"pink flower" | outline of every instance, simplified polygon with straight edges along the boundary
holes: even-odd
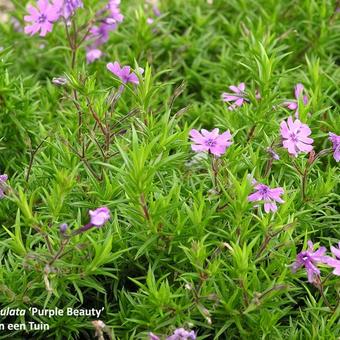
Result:
[[[231,139],[231,135],[229,130],[219,135],[219,129],[215,128],[210,132],[204,129],[201,130],[201,133],[195,129],[192,129],[189,134],[191,138],[191,140],[194,144],[191,145],[192,150],[198,152],[209,152],[214,155],[218,157],[225,153],[226,149],[232,144]]]
[[[327,263],[330,266],[334,268],[333,274],[339,276],[340,276],[340,241],[338,244],[338,248],[331,246],[331,250],[332,254],[338,259],[335,259],[331,257],[328,258]]]
[[[95,48],[91,49],[89,47],[86,52],[86,57],[87,63],[91,63],[98,59],[102,56],[102,51],[100,50]]]
[[[340,136],[337,135],[333,133],[329,132],[329,140],[332,142],[333,146],[333,152],[334,150],[333,156],[337,163],[338,162],[340,161]]]
[[[83,2],[80,0],[54,0],[53,5],[54,3],[55,8],[57,8],[60,15],[61,15],[66,19],[67,19],[75,13],[76,9],[84,7],[83,6]]]
[[[307,125],[302,123],[298,118],[294,122],[292,118],[293,117],[289,117],[287,121],[282,121],[280,125],[280,129],[283,140],[283,145],[288,151],[288,152],[296,157],[300,152],[304,152],[309,153],[313,148],[312,144],[314,139],[308,137],[311,133],[310,129]]]
[[[272,147],[267,147],[267,149],[266,150],[273,160],[280,160],[280,157],[279,156]]]
[[[319,277],[321,271],[317,267],[317,263],[327,263],[329,257],[323,255],[327,252],[325,247],[321,247],[316,251],[314,251],[314,245],[310,240],[306,243],[308,243],[308,250],[300,252],[297,256],[296,260],[292,266],[292,272],[295,273],[300,267],[305,267],[307,274],[309,283],[313,283],[316,277]]]
[[[276,202],[280,203],[284,203],[280,196],[284,194],[284,189],[280,187],[272,189],[269,187],[263,184],[255,182],[255,187],[256,191],[248,196],[248,201],[252,202],[257,201],[263,201],[264,203],[264,209],[266,213],[273,212],[277,211],[277,207]]]
[[[300,83],[298,83],[295,87],[295,92],[294,90],[295,98],[297,100],[287,101],[282,104],[288,108],[288,109],[297,111],[295,113],[296,119],[298,116],[298,106],[299,100],[303,99],[302,100],[303,104],[306,105],[308,104],[308,96],[303,94],[305,90],[304,91],[304,86]]]
[[[119,78],[121,79],[121,80],[124,84],[128,83],[139,84],[139,80],[136,74],[132,72],[131,71],[130,66],[126,66],[122,67],[120,65],[116,60],[114,63],[108,63],[107,65],[107,69]],[[142,69],[140,69],[140,73],[142,73]]]
[[[93,211],[91,210],[89,211],[90,219],[90,223],[95,226],[99,227],[104,225],[110,218],[110,210],[106,207],[100,207],[102,208],[97,208],[97,209]]]
[[[177,328],[172,335],[166,338],[166,340],[196,340],[196,335],[194,331],[187,331],[183,328]]]
[[[63,224],[60,224],[59,229],[61,234],[65,235],[67,231],[68,227],[69,226],[65,223],[61,223]]]
[[[92,46],[97,47],[104,44],[105,43],[109,40],[109,33],[117,28],[116,24],[111,22],[110,19],[105,19],[99,26],[95,26],[91,27],[90,32],[90,34],[87,40],[94,40]]]
[[[244,90],[245,92],[245,83],[241,83],[237,86],[233,85],[228,87],[230,90],[235,93],[230,93],[224,92],[222,95],[222,100],[225,102],[233,102],[235,103],[228,107],[229,110],[233,110],[237,107],[239,107],[243,105],[243,104],[246,100]]]
[[[119,6],[120,4],[120,0],[110,0],[108,6],[108,8],[110,12],[110,17],[116,22],[122,22],[124,18],[125,17],[121,14]]]
[[[30,15],[26,15],[23,19],[27,22],[32,24],[25,26],[25,33],[28,34],[33,35],[40,31],[40,36],[46,36],[47,33],[52,31],[53,24],[59,17],[58,11],[55,6],[51,5],[48,0],[38,0],[37,4],[37,8],[33,7],[32,5],[28,5],[27,9]]]

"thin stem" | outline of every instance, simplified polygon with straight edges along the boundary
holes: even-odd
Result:
[[[107,132],[104,127],[100,120],[99,116],[97,114],[94,110],[92,105],[89,99],[87,98],[86,97],[87,104],[94,118],[101,130],[104,136],[108,135],[107,134]]]
[[[40,148],[41,148],[43,144],[49,136],[46,136],[39,144],[36,148],[37,149],[31,150],[30,155],[30,159],[26,176],[26,182],[28,182],[30,177],[31,172],[33,164],[34,158]]]
[[[213,156],[212,155],[212,160],[211,164],[213,173],[213,183],[215,190],[219,191],[218,190],[218,178],[217,180],[218,174],[218,168],[217,159]]]
[[[321,282],[320,285],[318,285],[319,290],[324,301],[328,308],[333,312],[334,312],[334,309],[330,304],[325,294],[324,293],[323,285]]]
[[[150,217],[148,207],[145,200],[145,196],[143,192],[140,197],[140,200],[142,207],[145,219],[148,221],[150,221]]]
[[[308,170],[308,166],[306,166],[305,170],[302,176],[302,200],[305,201],[306,199],[306,192],[307,184]]]
[[[59,250],[54,256],[50,262],[47,264],[50,266],[52,266],[53,263],[60,258],[67,244],[68,244],[70,240],[68,237],[67,239],[63,239],[61,243],[61,246]]]
[[[265,171],[264,176],[265,177],[267,177],[269,174],[272,167],[273,162],[273,158],[270,158],[267,162]]]
[[[247,142],[249,142],[252,138],[254,134],[256,128],[256,124],[254,124],[251,128],[247,136]]]
[[[79,235],[79,234],[83,233],[88,230],[94,227],[95,226],[91,223],[89,223],[80,228],[72,232],[71,236]]]
[[[76,149],[73,148],[71,144],[67,141],[63,139],[62,138],[63,143],[69,147],[74,153],[74,154],[78,156],[81,161],[85,164],[88,169],[92,174],[98,181],[102,181],[103,178],[101,173],[101,176],[98,176],[92,168],[90,164],[86,158],[86,157],[78,153]]]

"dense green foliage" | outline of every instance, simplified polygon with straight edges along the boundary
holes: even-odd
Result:
[[[265,149],[280,140],[279,123],[293,113],[280,104],[291,97],[294,86],[298,81],[305,85],[310,101],[306,109],[300,112],[301,120],[311,126],[315,152],[331,147],[327,132],[340,133],[339,97],[340,27],[335,1],[215,0],[212,5],[202,0],[166,0],[160,2],[161,15],[151,27],[145,22],[148,15],[141,0],[122,0],[121,9],[126,18],[111,35],[102,59],[87,66],[84,49],[79,50],[75,67],[71,69],[71,56],[63,25],[55,25],[53,32],[42,38],[15,31],[9,22],[0,25],[0,153],[0,173],[8,174],[10,188],[0,203],[0,307],[27,309],[32,306],[43,308],[105,308],[101,317],[113,339],[146,339],[148,332],[167,335],[177,327],[195,330],[201,339],[338,339],[340,335],[339,279],[321,265],[321,277],[325,280],[323,294],[308,281],[303,268],[293,275],[289,267],[309,239],[328,248],[340,240],[339,167],[330,153],[318,159],[308,173],[305,200],[301,190],[301,178],[285,149],[279,149],[280,160],[274,162],[269,174],[265,176],[269,156]],[[216,163],[217,179],[209,159],[197,159],[190,147],[189,129],[214,128],[231,131],[234,143]],[[29,332],[31,338],[76,339],[94,338],[95,330],[88,317],[38,317],[35,321],[50,324],[49,332]],[[265,214],[246,200],[252,189],[247,174],[266,184],[285,189],[284,202],[275,214]],[[67,245],[63,256],[53,261],[63,242],[58,225],[66,222],[73,231],[88,222],[88,210],[108,206],[113,218],[104,226],[73,237]],[[128,86],[116,102],[111,98],[120,83],[106,68],[106,63],[116,60],[145,70],[138,87]],[[233,112],[221,101],[221,93],[239,82],[246,82],[250,102]],[[78,24],[85,23],[96,9],[97,1],[88,0],[77,15]],[[17,1],[13,15],[23,24],[25,2]],[[68,86],[56,87],[51,83],[52,77],[67,76]],[[96,115],[111,132],[109,141],[96,122]],[[0,332],[0,338],[23,338],[23,332],[7,334]],[[300,168],[306,167],[308,156],[302,155],[295,161]],[[261,100],[255,99],[255,89],[261,92]],[[0,316],[0,323],[14,320]],[[79,111],[83,123],[79,129]]]

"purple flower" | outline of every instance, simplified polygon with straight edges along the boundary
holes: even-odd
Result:
[[[161,13],[158,7],[158,0],[146,0],[147,3],[152,6],[152,10],[154,15],[157,17],[158,17],[162,14]]]
[[[2,199],[5,195],[4,190],[5,192],[6,184],[7,179],[8,181],[8,176],[5,174],[1,175],[0,176],[0,199]]]
[[[265,185],[260,183],[256,183],[255,186],[256,191],[248,196],[248,201],[252,202],[257,201],[263,201],[264,203],[264,209],[266,213],[273,212],[277,211],[277,207],[276,202],[280,203],[284,203],[280,196],[284,194],[284,189],[280,187],[272,189],[269,187]]]
[[[214,155],[218,157],[225,153],[226,149],[232,144],[231,139],[232,136],[228,130],[220,135],[219,134],[219,129],[215,128],[210,132],[204,129],[201,130],[201,133],[195,129],[192,129],[189,134],[191,138],[191,140],[194,144],[191,145],[192,150],[198,152],[209,152]]]
[[[292,118],[293,117],[289,117],[287,121],[282,121],[280,125],[280,129],[283,140],[283,145],[288,151],[288,152],[296,157],[300,152],[308,152],[312,151],[313,147],[311,144],[313,143],[313,139],[308,137],[311,133],[310,129],[307,125],[302,123],[298,118],[294,122]]]
[[[296,100],[287,101],[282,104],[291,110],[295,110],[295,116],[298,117],[298,106],[299,100],[303,99],[302,100],[303,104],[306,105],[308,104],[308,99],[307,95],[304,95],[305,90],[303,85],[300,83],[299,83],[295,86],[294,95],[295,93],[295,98]]]
[[[25,33],[28,34],[33,35],[40,31],[40,36],[46,36],[47,33],[52,31],[53,24],[59,17],[58,11],[57,11],[55,6],[51,5],[48,0],[38,0],[37,4],[37,8],[33,7],[32,5],[28,5],[27,9],[30,15],[25,16],[24,19],[26,22],[31,23],[25,27]]]
[[[158,336],[151,332],[149,332],[148,337],[149,335],[149,340],[160,340],[160,338]]]
[[[272,147],[267,147],[267,149],[266,150],[271,157],[271,158],[275,160],[279,160],[280,158],[278,154],[276,153]]]
[[[241,83],[237,86],[233,85],[228,88],[234,93],[230,93],[224,92],[222,95],[222,100],[225,102],[233,102],[235,103],[228,107],[229,110],[233,110],[238,107],[242,106],[243,104],[246,100],[244,90],[245,92],[245,83]]]
[[[187,331],[183,328],[177,328],[171,336],[167,337],[167,340],[194,340],[196,339],[196,335],[194,331]]]
[[[338,244],[338,248],[331,246],[331,250],[332,254],[338,259],[335,259],[331,257],[328,258],[327,263],[330,266],[334,268],[333,274],[339,276],[340,276],[340,241]]]
[[[126,66],[122,67],[120,65],[116,60],[114,63],[108,63],[107,65],[107,69],[119,78],[125,84],[130,83],[128,82],[135,84],[139,84],[139,80],[136,74],[132,72],[131,71],[130,66]]]
[[[2,174],[4,175],[0,175],[0,183],[3,183],[7,181],[8,179],[8,175],[6,174]]]
[[[65,223],[64,223],[60,225],[59,228],[61,234],[64,235],[65,235],[68,228],[68,225]]]
[[[116,22],[122,22],[124,18],[125,17],[121,14],[119,6],[120,4],[120,0],[110,0],[108,5],[108,9],[110,13],[110,17]]]
[[[295,273],[300,267],[305,267],[307,274],[309,283],[313,283],[316,277],[320,276],[320,271],[317,267],[317,263],[327,263],[329,257],[323,255],[327,252],[325,247],[321,247],[316,251],[314,251],[314,246],[310,239],[307,243],[308,245],[308,249],[299,253],[295,261],[292,266],[292,272]]]
[[[106,18],[108,19],[103,20],[99,26],[93,26],[90,30],[90,34],[87,40],[94,40],[92,44],[92,46],[97,47],[104,44],[105,43],[109,40],[109,33],[114,30],[115,30],[117,26],[115,23],[111,22],[110,18]]]
[[[100,227],[104,225],[110,218],[110,210],[106,207],[100,207],[93,211],[91,210],[89,211],[90,219],[90,223],[95,226]]]
[[[83,2],[80,0],[55,0],[54,2],[55,8],[57,8],[60,15],[67,19],[74,14],[75,10],[79,8],[83,8]]]
[[[333,144],[333,152],[334,150],[333,156],[337,163],[338,162],[340,161],[340,136],[337,135],[333,133],[329,132],[329,139]]]
[[[92,48],[88,48],[86,52],[86,57],[87,63],[91,63],[98,59],[102,56],[102,51],[96,48],[90,49]]]

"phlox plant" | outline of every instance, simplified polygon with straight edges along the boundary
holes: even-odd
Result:
[[[239,1],[127,0],[27,0],[14,2],[0,19],[0,336],[5,338],[189,340],[196,339],[338,339],[340,335],[340,252],[339,171],[340,149],[339,80],[339,4],[334,1],[254,1],[248,4]],[[29,311],[33,307],[40,309],[102,310],[100,317],[81,315],[75,317],[38,315],[33,318]],[[1,325],[33,322],[48,325],[48,329],[2,330]],[[26,310],[26,316],[7,315],[7,310]]]

